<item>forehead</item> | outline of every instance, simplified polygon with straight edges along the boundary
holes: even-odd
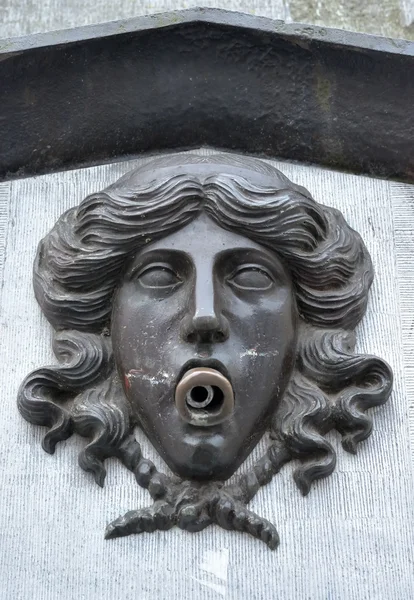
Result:
[[[206,214],[203,211],[196,219],[181,229],[168,235],[152,244],[148,244],[145,248],[140,251],[139,256],[155,251],[180,251],[192,256],[198,256],[205,258],[219,254],[225,251],[242,249],[254,251],[261,254],[274,261],[278,259],[276,253],[246,237],[243,234],[227,230],[221,227]]]

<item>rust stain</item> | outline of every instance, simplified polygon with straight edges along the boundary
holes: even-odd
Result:
[[[127,373],[126,375],[125,373],[124,380],[125,389],[130,390],[130,386],[131,386],[129,378]]]

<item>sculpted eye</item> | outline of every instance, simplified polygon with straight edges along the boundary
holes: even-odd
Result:
[[[171,288],[181,283],[181,280],[175,272],[168,266],[164,264],[151,264],[140,271],[137,277],[138,280],[141,285],[146,288],[162,288],[166,289]]]
[[[243,290],[267,290],[273,285],[274,281],[273,277],[262,267],[254,265],[246,265],[234,271],[227,281],[230,285]]]

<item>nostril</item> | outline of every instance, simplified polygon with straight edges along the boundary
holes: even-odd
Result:
[[[225,341],[228,338],[224,331],[219,330],[215,331],[207,330],[192,330],[187,333],[186,338],[189,343],[217,343]]]
[[[213,334],[213,342],[223,342],[227,339],[228,335],[227,330],[223,329],[222,329],[215,331]]]

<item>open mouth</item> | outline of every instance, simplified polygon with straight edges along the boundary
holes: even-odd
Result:
[[[189,360],[180,371],[175,390],[175,404],[182,419],[192,425],[207,427],[219,424],[225,420],[234,411],[234,397],[232,385],[229,379],[227,370],[220,361],[212,359],[208,360]]]
[[[216,370],[220,373],[227,379],[231,382],[231,378],[229,373],[226,367],[219,360],[213,359],[191,359],[185,363],[181,369],[177,378],[176,384],[179,382],[187,371],[198,368],[208,368]]]

